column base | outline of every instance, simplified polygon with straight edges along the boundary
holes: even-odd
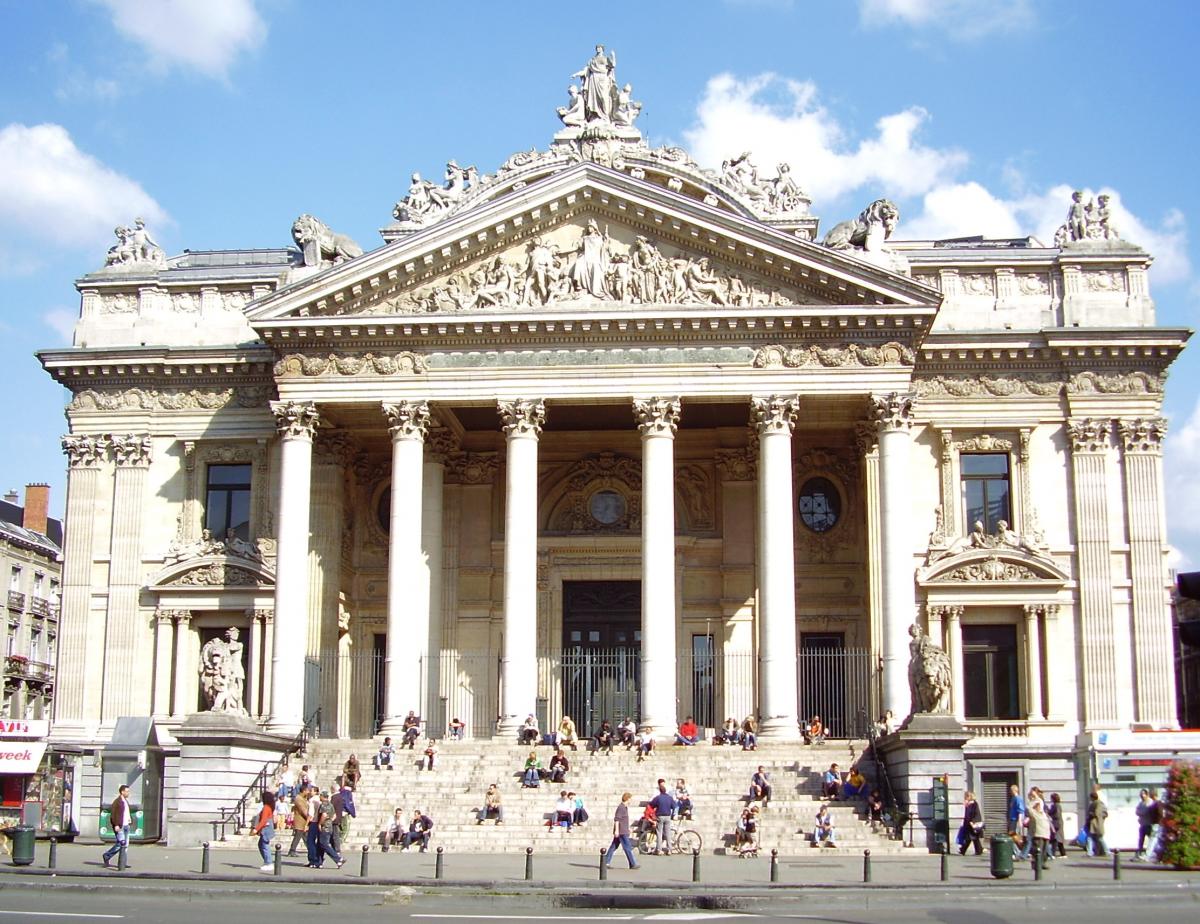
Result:
[[[759,726],[758,739],[763,741],[784,742],[797,742],[803,740],[797,717],[782,716],[762,720]]]
[[[511,741],[517,741],[519,730],[523,727],[525,720],[529,713],[522,715],[502,715],[499,719],[495,731],[494,739],[502,740],[507,739]]]
[[[273,718],[268,720],[266,727],[266,731],[272,734],[278,735],[297,736],[304,727],[302,722],[287,720],[283,719],[277,720]]]

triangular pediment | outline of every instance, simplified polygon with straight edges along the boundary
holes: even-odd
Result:
[[[650,306],[673,306],[736,312],[767,308],[843,306],[887,313],[887,308],[936,310],[941,295],[909,278],[773,228],[749,216],[733,214],[595,163],[583,163],[473,208],[428,228],[279,290],[252,306],[247,315],[254,326],[326,324],[332,319],[432,318],[467,315],[490,316],[547,312],[626,313]]]

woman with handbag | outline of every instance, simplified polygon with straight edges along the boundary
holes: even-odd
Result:
[[[968,844],[973,844],[975,856],[981,855],[983,851],[981,840],[984,824],[982,814],[974,793],[967,790],[964,794],[964,808],[963,821],[957,836],[957,841],[960,855],[965,855]]]
[[[261,795],[262,807],[251,832],[259,836],[258,847],[263,863],[259,871],[266,872],[272,872],[274,868],[270,857],[270,844],[275,835],[274,812],[276,801],[275,793],[266,790]]]

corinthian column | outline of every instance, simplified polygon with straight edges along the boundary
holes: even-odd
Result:
[[[1025,620],[1026,664],[1026,691],[1028,700],[1026,713],[1029,721],[1037,721],[1043,719],[1041,678],[1042,672],[1042,664],[1039,625],[1039,616],[1042,606],[1035,604],[1025,604],[1024,609]]]
[[[674,442],[681,406],[678,398],[634,399],[633,407],[642,440],[642,640],[641,644],[642,684],[640,725],[659,737],[673,737],[676,730],[676,630],[674,495]]]
[[[912,414],[912,396],[893,394],[883,396],[871,396],[870,409],[877,430],[879,449],[881,568],[881,601],[882,709],[890,709],[898,717],[910,715],[912,705],[907,676],[909,629],[915,618],[914,570],[911,541],[911,510],[909,481],[910,429]]]
[[[799,403],[798,396],[752,397],[752,419],[759,438],[758,516],[759,583],[759,661],[761,674],[760,701],[760,735],[765,739],[791,741],[800,739],[798,718],[795,610],[795,581],[792,474],[792,433]]]
[[[537,689],[536,633],[537,619],[537,461],[538,439],[546,415],[542,400],[521,399],[497,402],[506,439],[506,483],[503,606],[504,628],[501,687],[501,712],[497,733],[503,737],[514,737],[525,716],[535,712]]]
[[[281,439],[280,483],[277,544],[275,610],[277,623],[273,645],[269,731],[295,735],[303,725],[305,662],[309,600],[308,564],[310,523],[310,499],[313,438],[320,417],[313,402],[277,401],[270,403]]]
[[[424,440],[431,417],[427,402],[405,402],[383,405],[392,438],[391,504],[389,518],[388,608],[386,644],[385,718],[380,733],[399,734],[407,710],[420,714],[422,707],[422,681],[428,644],[428,579],[421,539]]]

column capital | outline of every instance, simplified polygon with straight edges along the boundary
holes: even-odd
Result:
[[[1047,619],[1057,619],[1060,611],[1060,605],[1056,603],[1052,604],[1048,604],[1044,606],[1044,612]]]
[[[1067,423],[1067,433],[1070,439],[1073,453],[1104,453],[1108,448],[1108,441],[1111,431],[1111,421],[1106,419],[1089,418],[1070,419]]]
[[[382,403],[382,410],[388,421],[388,427],[393,441],[406,440],[424,441],[429,428],[431,418],[429,404],[424,401],[403,401],[396,403]]]
[[[515,437],[538,436],[545,421],[545,404],[541,399],[517,399],[512,401],[498,400],[498,412],[502,421],[502,428],[507,438]]]
[[[1125,453],[1138,453],[1162,455],[1162,444],[1167,432],[1167,420],[1161,417],[1118,419],[1117,426]]]
[[[639,431],[643,437],[660,435],[673,436],[676,432],[681,410],[680,398],[652,397],[643,399],[633,398],[633,409]]]
[[[175,611],[170,609],[156,608],[154,615],[155,621],[160,625],[171,625],[176,615]]]
[[[799,408],[799,397],[795,395],[751,396],[751,419],[758,435],[762,436],[771,433],[785,432],[791,434]]]
[[[105,455],[107,448],[107,440],[100,436],[78,435],[64,435],[61,441],[62,450],[67,456],[69,469],[88,468],[95,468]]]
[[[1043,606],[1039,604],[1025,604],[1023,607],[1025,617],[1028,622],[1036,619],[1038,615],[1042,612]]]
[[[319,422],[319,415],[315,403],[310,401],[271,401],[270,408],[276,419],[276,424],[279,435],[284,438],[300,438],[312,440]]]
[[[121,467],[148,467],[151,460],[152,441],[148,435],[126,434],[111,436],[110,445],[116,464]]]
[[[886,432],[907,431],[912,423],[914,404],[914,397],[908,394],[891,393],[884,395],[870,395],[869,400],[869,412],[877,433],[881,434]]]
[[[273,619],[274,611],[270,608],[253,608],[248,613],[252,620],[260,622],[264,624],[270,623]]]

